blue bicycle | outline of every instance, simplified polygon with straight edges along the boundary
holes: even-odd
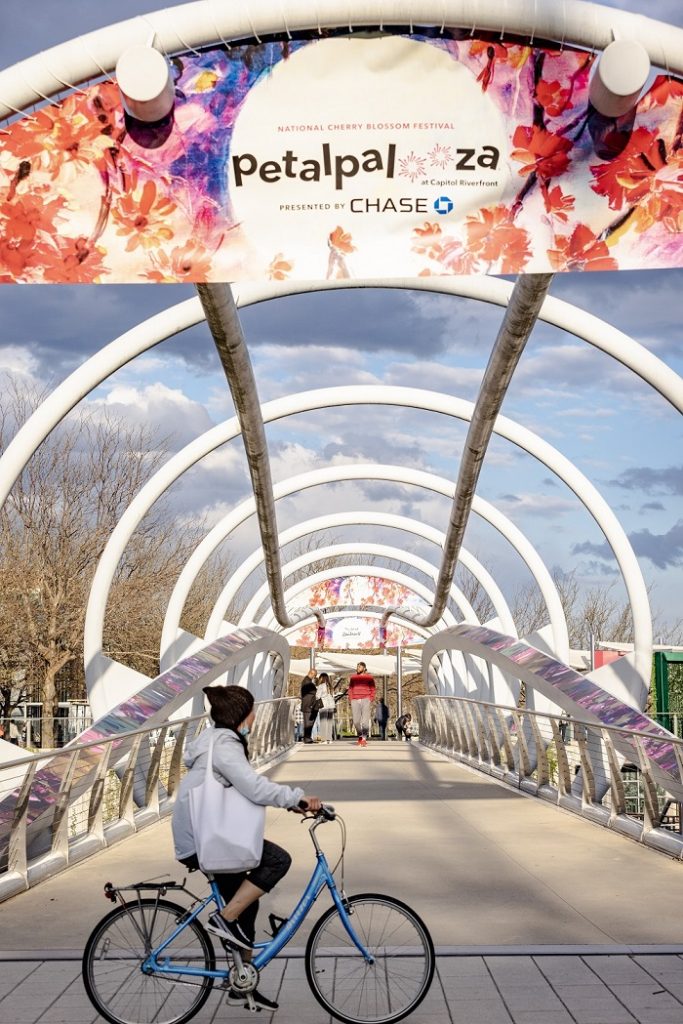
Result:
[[[224,943],[225,967],[217,966],[215,949],[199,918],[203,911],[223,908],[223,900],[210,874],[210,895],[198,898],[183,884],[140,883],[125,887],[105,886],[105,895],[119,905],[98,923],[86,944],[83,960],[83,978],[87,994],[100,1015],[113,1024],[183,1024],[194,1016],[206,1002],[215,983],[244,997],[244,1005],[256,1009],[251,993],[256,990],[260,972],[291,940],[324,888],[328,888],[333,904],[314,925],[306,946],[305,961],[307,979],[315,997],[330,1015],[347,1024],[391,1024],[409,1015],[425,997],[433,977],[435,963],[433,943],[425,925],[414,911],[394,897],[368,893],[346,897],[343,888],[343,866],[346,843],[345,822],[327,805],[311,818],[309,830],[316,852],[316,866],[304,892],[289,918],[282,921],[270,916],[274,934],[270,941],[257,943],[250,961],[237,949]],[[320,825],[336,820],[341,830],[341,856],[332,871],[315,834]],[[163,899],[169,890],[179,890],[192,897],[188,908]],[[341,884],[338,889],[334,874],[341,864]]]

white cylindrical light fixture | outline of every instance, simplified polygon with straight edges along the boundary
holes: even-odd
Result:
[[[650,73],[650,60],[647,52],[641,44],[634,40],[619,39],[612,42],[601,54],[590,84],[589,99],[594,108],[601,114],[607,117],[618,117],[628,113],[633,108]]]
[[[151,46],[137,45],[129,48],[122,54],[117,63],[116,70],[117,81],[125,109],[129,115],[139,121],[147,123],[157,122],[168,116],[173,109],[175,98],[174,85],[169,65],[162,54]]]

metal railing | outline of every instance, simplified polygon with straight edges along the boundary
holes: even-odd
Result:
[[[554,803],[674,857],[683,860],[683,843],[680,792],[669,792],[661,786],[659,768],[665,759],[673,775],[683,780],[683,741],[677,738],[634,731],[521,708],[506,707],[471,699],[430,695],[415,698],[413,703],[418,720],[421,741],[439,752],[486,773],[526,793]]]
[[[203,729],[208,717],[202,715],[145,728],[69,746],[50,754],[43,753],[0,764],[0,902],[170,814],[182,774],[185,744]],[[250,737],[250,759],[255,768],[261,768],[276,761],[293,746],[295,699],[282,698],[257,703],[255,724]]]

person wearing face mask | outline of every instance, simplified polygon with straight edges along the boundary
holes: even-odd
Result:
[[[255,719],[254,696],[247,690],[238,686],[208,686],[203,691],[209,703],[212,722],[216,731],[213,747],[213,775],[224,786],[233,785],[244,796],[255,804],[285,808],[299,812],[320,810],[321,802],[317,796],[306,796],[301,788],[278,784],[255,772],[250,764],[247,737]],[[206,928],[225,942],[248,951],[253,948],[259,899],[282,879],[292,863],[289,852],[265,838],[261,862],[251,871],[213,874],[226,906],[220,912],[213,914]],[[203,784],[206,770],[211,730],[206,728],[186,749],[184,760],[188,770],[180,785],[172,819],[173,836],[176,858],[191,871],[199,869],[190,811],[188,794],[192,788]],[[253,996],[258,1008],[273,1009],[278,1005],[255,991]],[[245,997],[231,991],[227,1001],[242,1005]]]

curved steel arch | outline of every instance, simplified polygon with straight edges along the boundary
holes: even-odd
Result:
[[[431,578],[438,574],[438,569],[426,560],[414,554],[392,546],[370,542],[349,542],[324,546],[319,549],[306,552],[283,564],[283,578],[320,559],[352,554],[376,555],[402,561]],[[267,585],[259,587],[248,603],[240,618],[240,624],[247,623],[252,616],[255,622],[262,606],[268,597],[268,589]],[[458,606],[465,620],[469,618],[474,622],[479,622],[473,608],[457,586],[453,584],[450,589],[450,597]],[[375,566],[377,571],[374,575],[384,578],[387,570],[379,566]],[[263,613],[268,613],[266,608]]]
[[[366,525],[385,526],[405,531],[441,546],[446,534],[417,520],[388,513],[358,511],[345,513],[334,513],[308,520],[281,533],[279,538],[280,546],[285,545],[317,531],[348,525]],[[216,601],[205,631],[205,639],[211,639],[218,635],[226,611],[242,585],[263,560],[263,551],[259,548],[246,558],[233,574]],[[477,580],[491,601],[503,629],[517,636],[515,623],[503,594],[491,575],[475,557],[463,548],[459,561]]]
[[[506,0],[502,14],[500,0],[412,0],[408,6],[389,6],[379,0],[346,0],[342,3],[330,0],[322,7],[313,0],[301,0],[284,8],[278,0],[261,0],[220,7],[201,0],[153,12],[94,31],[20,62],[0,74],[0,119],[63,91],[65,81],[74,86],[113,70],[122,51],[131,45],[149,45],[150,33],[162,50],[173,53],[221,42],[255,38],[264,35],[349,26],[372,27],[387,23],[399,26],[465,27],[485,31],[535,36],[591,49],[603,49],[617,36],[639,40],[654,62],[676,73],[683,73],[683,30],[645,17],[586,2],[558,5],[556,0]]]
[[[610,507],[591,483],[569,460],[538,436],[505,417],[499,416],[496,421],[495,432],[523,449],[543,463],[570,488],[593,517],[613,551],[623,577],[633,615],[636,659],[643,692],[649,687],[652,629],[647,591],[638,562],[624,531]],[[287,414],[286,409],[299,412],[319,408],[350,404],[394,405],[436,412],[468,420],[473,407],[472,403],[437,393],[408,388],[357,386],[350,388],[332,388],[277,400],[263,406],[264,421],[268,422]],[[196,574],[218,542],[219,528],[214,528],[189,559],[178,580],[169,601],[166,618],[174,623],[167,632],[165,623],[162,648],[172,642],[189,589]],[[555,651],[560,657],[568,658],[568,642]],[[157,476],[164,475],[172,460],[158,472]],[[224,441],[232,438],[225,430]],[[222,523],[226,524],[231,520],[229,515]],[[120,523],[112,535],[111,541],[119,529]],[[137,502],[139,494],[130,507]]]
[[[350,543],[333,545],[303,554],[283,566],[283,576],[319,559],[344,554],[372,554],[399,559],[431,577],[438,577],[438,569],[418,556],[390,546],[371,543]],[[285,591],[286,602],[297,596],[311,586],[311,581],[333,578],[338,575],[349,575],[348,569],[358,569],[352,575],[376,576],[402,583],[413,592],[421,596],[431,605],[435,594],[429,587],[418,583],[403,573],[378,566],[360,566],[333,567],[301,581]],[[239,629],[253,617],[255,622],[264,625],[274,619],[272,607],[265,609],[260,618],[255,618],[258,608],[268,597],[268,584],[257,590],[239,620]],[[468,666],[468,656],[462,656],[463,670],[461,674],[465,692],[470,692],[466,682],[470,677],[483,698],[490,697],[489,681],[487,676],[475,662],[474,670]],[[456,586],[451,585],[450,595],[463,614],[463,621],[479,625],[479,620],[471,605]],[[497,681],[500,698],[516,700],[518,696],[501,676]],[[445,608],[440,620],[445,630],[458,623],[450,609]],[[408,628],[422,627],[403,616]],[[436,624],[426,628],[436,632]]]
[[[287,603],[295,599],[310,586],[339,575],[350,575],[379,576],[401,583],[431,604],[434,595],[429,588],[400,572],[373,566],[346,565],[323,570],[295,584],[285,592],[285,599]],[[461,654],[456,659],[462,663],[460,674],[464,684],[471,677],[476,687],[475,674],[484,683],[478,687],[483,692],[488,692],[487,679],[478,664],[474,663],[475,673],[468,667],[466,654]],[[443,616],[444,623],[453,620],[445,628],[444,633],[456,627],[455,618],[451,612],[446,610]],[[260,628],[269,628],[264,624],[274,619],[271,608],[257,621]],[[405,619],[408,628],[413,628],[414,624]],[[508,688],[507,692],[516,700],[516,696]],[[474,615],[474,625],[479,623]],[[237,628],[247,628],[241,625]]]
[[[337,565],[314,573],[305,580],[301,580],[284,592],[287,603],[294,600],[304,591],[318,583],[333,579],[338,575],[375,575],[402,584],[430,604],[434,593],[423,584],[418,583],[407,575],[394,569],[386,569],[376,565]],[[468,666],[469,655],[456,651],[456,663],[461,662],[461,669],[451,662],[453,692],[457,691],[457,676],[462,682],[463,693],[479,692],[482,699],[490,698],[492,688],[488,674],[481,669],[475,657]],[[495,679],[497,697],[516,703],[520,690],[499,673]],[[442,633],[449,634],[457,625],[454,614],[446,608],[442,617],[444,629],[439,631],[428,627],[431,635],[425,643]],[[274,622],[273,610],[269,607],[256,623],[263,629],[271,629],[267,624]],[[473,608],[469,606],[473,621],[471,625],[478,626],[479,622]],[[403,621],[409,629],[416,629],[416,624],[403,617]],[[247,629],[243,624],[247,614],[245,610],[239,629]],[[473,686],[467,686],[470,679]],[[424,629],[418,624],[418,629]]]
[[[0,506],[4,503],[12,487],[31,456],[54,428],[78,403],[119,369],[135,358],[169,338],[202,322],[205,318],[199,299],[193,298],[178,304],[146,320],[110,343],[76,369],[48,396],[17,433],[0,458]],[[549,296],[544,301],[538,319],[562,329],[607,354],[638,375],[683,414],[683,382],[678,374],[628,335],[595,316],[565,301]],[[308,283],[288,282],[235,286],[237,306],[243,307],[273,299],[317,291],[364,288],[380,288],[425,291],[468,298],[502,306],[506,306],[513,288],[509,282],[490,277],[434,277],[391,280],[367,279],[361,282],[340,280]]]
[[[554,648],[560,657],[568,658],[568,639],[566,622],[557,590],[551,576],[541,558],[522,532],[491,504],[475,496],[474,511],[489,522],[505,538],[524,560],[536,582],[546,603],[553,634]],[[444,478],[414,470],[377,464],[348,464],[343,466],[312,471],[281,482],[274,489],[276,499],[319,484],[362,479],[382,479],[400,483],[412,483],[452,498],[453,484]],[[176,635],[186,596],[199,569],[220,541],[223,533],[227,536],[239,523],[245,521],[254,511],[255,501],[251,497],[237,507],[219,524],[221,531],[215,528],[202,541],[188,561],[181,574],[169,602],[162,632],[160,660],[164,666],[173,660],[170,654]],[[86,635],[91,644],[101,641],[103,620],[90,622],[86,619]],[[89,625],[92,629],[92,635],[87,633]]]

